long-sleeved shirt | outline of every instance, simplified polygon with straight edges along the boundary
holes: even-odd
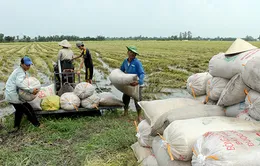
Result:
[[[128,59],[127,57],[123,62],[120,68],[120,70],[126,73],[131,74],[137,74],[137,75],[139,79],[138,81],[139,85],[143,85],[144,81],[145,74],[144,70],[142,66],[142,63],[136,58],[133,59],[129,64]]]
[[[33,93],[33,89],[29,89],[28,87],[23,84],[24,79],[27,77],[29,77],[29,73],[23,70],[24,69],[20,66],[12,72],[12,73],[9,77],[6,83],[5,90],[5,100],[8,102],[17,104],[25,102],[21,100],[20,101],[18,93],[18,89],[21,89],[27,91],[31,93]]]

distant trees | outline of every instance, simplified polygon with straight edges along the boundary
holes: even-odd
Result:
[[[52,41],[57,42],[66,39],[70,41],[79,41],[77,40],[84,41],[93,41],[114,40],[203,40],[224,41],[233,41],[237,38],[231,37],[222,37],[218,36],[214,38],[204,38],[200,36],[194,37],[192,36],[192,32],[190,31],[180,32],[179,35],[173,35],[166,37],[161,37],[163,36],[157,37],[150,37],[139,35],[140,36],[120,37],[107,37],[99,35],[95,37],[88,37],[90,36],[84,37],[80,37],[73,35],[61,35],[43,36],[39,36],[41,35],[31,38],[30,36],[24,35],[20,38],[19,36],[6,36],[5,37],[3,33],[0,33],[0,42],[15,42],[13,41],[20,42],[54,42]],[[253,38],[253,37],[248,35],[244,38],[244,40],[249,41],[255,41],[258,39],[260,40],[260,34],[258,38]]]

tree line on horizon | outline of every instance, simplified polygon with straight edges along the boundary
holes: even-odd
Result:
[[[162,41],[175,40],[202,40],[223,41],[233,41],[237,38],[233,37],[219,37],[219,36],[214,38],[204,37],[196,36],[198,37],[193,37],[191,32],[190,31],[184,32],[180,32],[179,35],[174,35],[166,37],[148,37],[140,35],[141,36],[137,36],[131,37],[133,36],[127,37],[107,37],[99,35],[95,37],[81,37],[73,35],[60,35],[42,36],[38,36],[33,38],[29,36],[23,35],[23,37],[18,36],[6,36],[2,33],[0,33],[0,42],[55,42],[61,41],[65,39],[69,41],[94,41],[115,40],[158,40]],[[256,41],[260,40],[260,34],[258,38],[256,38],[248,35],[244,38],[244,40],[249,41]]]

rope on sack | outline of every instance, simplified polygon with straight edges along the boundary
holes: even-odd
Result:
[[[73,106],[76,110],[77,111],[78,111],[78,107],[74,104],[70,102],[67,98],[65,98],[68,102],[68,104],[73,105]]]
[[[195,100],[196,98],[195,92],[194,87],[193,89],[191,82],[190,85],[189,85],[192,91],[192,94],[193,96]]]
[[[169,155],[171,160],[172,160],[173,162],[174,158],[171,152],[171,148],[169,143],[167,142],[165,138],[158,133],[157,133],[163,141],[165,141],[167,148],[167,152]]]
[[[219,160],[219,158],[218,157],[214,155],[211,155],[206,157],[204,158],[207,159]],[[198,154],[194,148],[192,146],[192,152],[198,157],[200,155],[202,154]]]
[[[247,89],[244,89],[244,91],[247,96],[249,103],[252,104],[252,102],[248,92]]]

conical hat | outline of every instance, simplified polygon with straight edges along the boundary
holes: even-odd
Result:
[[[227,55],[239,53],[250,50],[257,48],[258,47],[256,47],[245,41],[239,38],[235,40],[226,52],[225,54]]]
[[[71,45],[67,40],[63,40],[57,44],[59,44],[59,46],[67,47],[67,48],[71,47]]]

